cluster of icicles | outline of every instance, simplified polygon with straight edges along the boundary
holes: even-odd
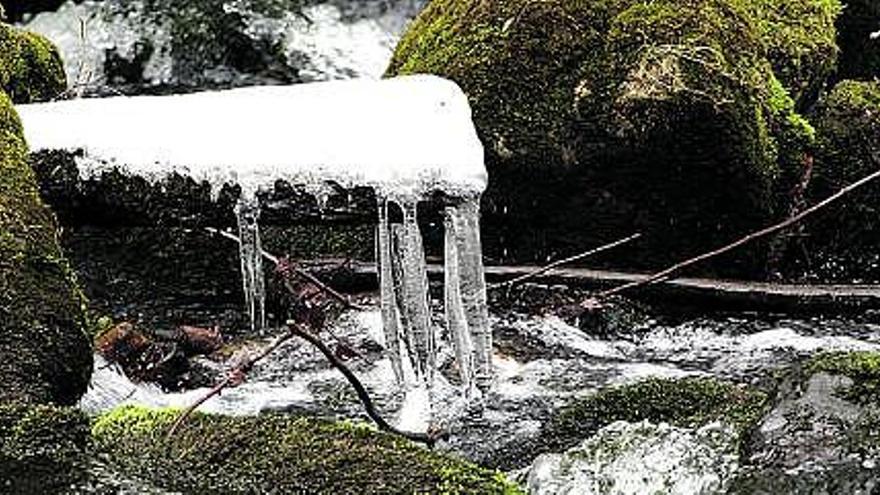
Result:
[[[425,385],[429,388],[434,381],[437,368],[438,332],[432,323],[423,240],[417,220],[417,199],[393,199],[380,197],[378,203],[378,222],[376,238],[376,259],[380,284],[380,299],[386,350],[396,378],[401,385]],[[492,343],[489,325],[479,226],[479,195],[455,199],[445,209],[445,268],[444,301],[446,330],[455,352],[460,378],[465,392],[469,396],[476,390],[484,391],[490,386],[492,377],[491,356]],[[252,330],[259,330],[266,325],[265,288],[258,221],[260,206],[255,195],[247,194],[242,196],[236,207],[240,240],[241,269],[246,306],[250,315]],[[402,214],[402,222],[391,222],[389,210],[397,206]]]

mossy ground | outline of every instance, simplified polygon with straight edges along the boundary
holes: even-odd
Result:
[[[110,455],[118,467],[127,474],[140,476],[157,485],[168,489],[199,493],[409,494],[416,493],[471,494],[517,494],[521,491],[499,474],[444,455],[436,454],[399,438],[380,433],[364,426],[277,415],[265,415],[254,417],[233,417],[194,414],[174,436],[166,438],[166,433],[179,411],[124,407],[101,416],[93,424],[92,433],[99,450]]]
[[[70,487],[85,478],[89,446],[89,421],[81,411],[75,409],[50,406],[11,404],[1,404],[0,409],[0,491],[11,494],[68,493]]]
[[[550,451],[561,451],[592,435],[601,428],[617,421],[637,422],[645,420],[668,423],[681,427],[698,427],[716,421],[722,421],[734,427],[740,435],[744,434],[762,417],[767,405],[767,395],[760,391],[710,378],[659,379],[653,378],[635,384],[605,389],[587,398],[578,401],[560,411],[545,427],[542,435]]]
[[[647,235],[637,251],[620,254],[633,267],[657,265],[729,240],[787,212],[791,186],[801,177],[814,134],[797,109],[808,104],[833,69],[836,52],[833,23],[841,4],[836,0],[812,0],[755,2],[744,0],[679,1],[601,0],[550,1],[506,0],[494,2],[439,0],[430,3],[400,41],[387,75],[431,72],[455,80],[470,97],[476,124],[486,147],[492,181],[484,202],[489,255],[542,257],[583,248],[636,229]],[[718,262],[740,275],[763,265],[760,249]]]

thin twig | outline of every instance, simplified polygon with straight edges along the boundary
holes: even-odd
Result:
[[[356,392],[360,401],[369,417],[375,422],[379,429],[432,447],[443,436],[442,432],[437,434],[402,431],[388,423],[377,410],[369,394],[358,378],[354,374],[332,351],[329,347],[316,336],[300,325],[289,321],[288,326],[290,331],[295,335],[302,338],[318,349],[333,366],[342,373]]]
[[[342,303],[346,309],[365,309],[364,307],[353,302],[346,296],[327,285],[310,273],[286,262],[277,256],[262,250],[261,255],[283,270],[292,270],[297,275],[303,278]],[[207,231],[221,236],[239,243],[241,242],[240,238],[228,232],[210,227],[205,227]]]
[[[643,234],[637,233],[627,237],[573,256],[551,263],[543,267],[538,268],[531,272],[522,275],[510,280],[489,285],[487,289],[497,289],[512,286],[540,275],[552,270],[557,267],[583,259],[587,257],[601,253],[633,241],[641,237]]]
[[[256,364],[265,358],[283,344],[294,337],[294,332],[289,330],[275,339],[272,343],[257,354],[251,357],[246,358],[229,372],[224,380],[217,384],[206,394],[182,411],[166,434],[166,438],[173,436],[180,427],[193,412],[205,402],[211,398],[219,394],[226,388],[232,386],[236,386],[242,382],[245,376],[253,367]]]
[[[836,193],[822,201],[779,223],[749,234],[729,244],[714,250],[697,256],[671,266],[642,280],[631,282],[599,293],[584,301],[585,307],[595,304],[597,300],[621,293],[625,291],[659,282],[667,279],[678,272],[684,269],[706,260],[728,252],[755,240],[782,230],[799,222],[814,213],[824,208],[857,189],[875,180],[880,178],[880,169],[873,173],[843,188]]]

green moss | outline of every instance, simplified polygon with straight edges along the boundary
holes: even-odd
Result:
[[[0,86],[12,99],[16,103],[26,103],[51,100],[64,92],[67,87],[66,76],[60,56],[56,48],[46,39],[40,35],[0,23]]]
[[[762,392],[710,378],[686,378],[682,379],[650,379],[630,385],[605,389],[587,398],[578,401],[562,410],[545,426],[543,434],[549,450],[556,451],[571,447],[581,440],[590,436],[603,427],[616,421],[636,422],[646,420],[654,422],[665,422],[682,427],[699,427],[714,421],[723,421],[736,428],[742,436],[762,417],[767,405],[767,396]]]
[[[519,489],[498,474],[445,455],[436,454],[399,438],[377,432],[364,426],[277,415],[250,417],[231,417],[201,414],[194,414],[174,436],[166,439],[166,433],[178,414],[176,410],[153,410],[135,407],[124,407],[101,416],[93,423],[92,434],[98,448],[111,456],[112,462],[127,474],[144,478],[167,489],[201,493],[280,493],[385,494],[389,493],[508,494],[522,493]]]
[[[838,0],[674,0],[573,0],[480,2],[473,0],[435,0],[413,22],[397,47],[387,75],[430,72],[455,80],[469,96],[476,125],[487,148],[487,163],[492,180],[486,198],[487,225],[492,225],[495,210],[511,221],[501,236],[514,246],[502,246],[501,251],[529,242],[535,224],[548,229],[547,238],[562,237],[577,246],[601,243],[588,233],[622,234],[636,228],[647,236],[642,247],[656,265],[716,245],[788,212],[786,195],[802,174],[813,132],[796,108],[807,104],[832,71],[836,54],[833,21],[840,7]],[[534,211],[547,212],[553,223],[530,218]]]
[[[806,369],[810,374],[822,372],[834,375],[842,375],[852,379],[854,383],[850,387],[837,391],[842,398],[861,405],[874,404],[880,405],[880,353],[867,351],[861,352],[845,352],[820,354],[807,362]]]
[[[42,203],[28,159],[20,122],[8,97],[0,91],[0,400],[14,400],[68,404],[76,402],[87,386],[92,367],[92,352],[86,333],[85,301],[76,285],[75,278],[59,247],[54,216]]]
[[[5,493],[66,493],[71,486],[85,478],[89,439],[89,421],[80,410],[51,406],[35,406],[15,404],[2,404],[0,408],[0,489]]]

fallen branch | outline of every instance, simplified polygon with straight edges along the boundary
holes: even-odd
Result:
[[[593,307],[598,300],[629,290],[663,281],[684,269],[706,260],[710,259],[733,250],[750,242],[785,229],[803,220],[809,216],[835,202],[850,193],[880,177],[880,169],[871,174],[843,188],[836,193],[822,201],[779,223],[749,234],[725,246],[678,263],[656,273],[642,280],[628,283],[596,294],[582,303],[586,307]]]
[[[590,256],[598,254],[628,243],[640,238],[643,234],[637,233],[627,237],[573,256],[560,260],[556,261],[510,280],[488,285],[487,289],[497,289],[509,287],[544,274],[560,266],[580,260]]]
[[[217,384],[207,393],[181,412],[167,433],[166,438],[173,436],[180,427],[193,412],[205,402],[211,398],[221,393],[225,388],[237,386],[243,382],[248,372],[258,363],[295,335],[292,331],[289,331],[278,337],[268,346],[256,355],[246,358],[229,372],[224,380]]]
[[[444,434],[439,432],[435,433],[423,433],[402,431],[385,421],[376,408],[369,394],[359,380],[349,368],[334,354],[332,350],[317,337],[302,326],[293,322],[289,322],[288,326],[291,333],[305,340],[318,349],[333,366],[342,373],[356,392],[360,401],[369,417],[375,422],[379,429],[408,439],[415,442],[423,443],[432,448],[437,440],[443,438]]]

